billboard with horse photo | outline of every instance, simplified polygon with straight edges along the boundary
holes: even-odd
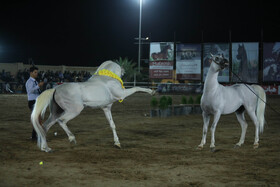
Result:
[[[250,83],[258,83],[258,75],[259,55],[259,44],[257,43],[232,43],[232,73],[233,71],[232,80],[234,82],[241,82],[239,81]]]
[[[174,43],[170,42],[152,42],[151,44],[150,42],[149,69],[149,74],[150,78],[157,79],[165,79],[163,78],[171,79],[173,74],[174,54]]]
[[[203,81],[205,81],[206,77],[207,74],[210,67],[211,61],[211,54],[214,55],[223,55],[225,59],[229,60],[229,43],[207,43],[203,45],[204,52],[203,53]],[[219,82],[229,82],[229,69],[227,66],[224,70],[219,72],[218,79]]]

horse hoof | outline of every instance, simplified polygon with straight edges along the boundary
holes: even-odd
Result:
[[[211,147],[210,150],[212,152],[216,152],[216,151],[215,147]]]
[[[156,91],[154,90],[152,90],[151,94],[153,97],[156,93]]]
[[[236,149],[240,148],[241,146],[237,144],[233,147]]]
[[[54,151],[50,148],[45,148],[43,149],[40,150],[48,153],[52,153]]]
[[[77,143],[75,137],[73,138],[74,137],[70,137],[69,140],[70,143],[72,143],[76,144]]]
[[[72,143],[76,145],[77,143],[77,141],[76,140],[73,140],[69,142]]]
[[[121,145],[118,143],[113,144],[116,146],[114,147],[121,149]]]
[[[259,147],[259,144],[254,144],[253,148],[256,149]]]
[[[199,146],[195,149],[198,150],[202,150],[203,148],[203,146]]]

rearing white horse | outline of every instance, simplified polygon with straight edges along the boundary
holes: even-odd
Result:
[[[211,55],[212,64],[211,64],[205,81],[203,93],[201,101],[201,105],[204,124],[203,129],[203,133],[201,143],[198,147],[201,150],[206,142],[206,137],[209,123],[210,119],[210,115],[214,115],[214,118],[211,129],[211,143],[210,148],[213,152],[215,149],[215,130],[218,122],[220,118],[221,114],[229,114],[235,112],[238,120],[241,126],[242,130],[241,136],[239,141],[236,145],[236,147],[240,147],[244,142],[247,126],[244,115],[245,109],[255,125],[255,135],[254,148],[258,148],[259,144],[259,131],[263,132],[265,119],[264,118],[266,96],[265,92],[263,88],[257,85],[251,85],[237,84],[230,86],[225,87],[218,83],[217,79],[219,72],[229,65],[228,61],[221,55]],[[256,97],[257,94],[260,98]]]
[[[111,111],[112,104],[116,101],[120,101],[138,91],[148,93],[152,95],[155,94],[153,90],[144,88],[136,87],[129,89],[124,89],[121,77],[124,73],[122,69],[117,63],[110,61],[106,61],[100,65],[95,74],[88,81],[79,83],[65,83],[52,89],[44,91],[36,100],[33,111],[31,115],[31,121],[38,137],[37,142],[38,145],[41,150],[47,152],[51,151],[46,142],[46,134],[52,125],[54,125],[57,121],[67,134],[70,142],[76,142],[75,137],[70,131],[67,126],[66,123],[80,114],[81,111],[87,106],[93,108],[102,108],[113,132],[114,142],[116,146],[120,147],[120,143],[116,131],[114,122],[112,118]],[[50,108],[50,115],[43,125],[40,124],[40,113],[43,118],[48,105]]]

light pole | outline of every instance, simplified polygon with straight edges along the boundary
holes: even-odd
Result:
[[[139,47],[138,52],[138,71],[140,74],[140,68],[141,54],[141,28],[142,14],[142,0],[139,0],[140,5],[139,20],[139,35],[138,39],[139,39],[138,49]]]

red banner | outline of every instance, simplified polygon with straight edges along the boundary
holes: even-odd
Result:
[[[268,85],[262,85],[262,86],[265,91],[267,95],[279,95],[278,90],[279,87],[278,86]]]

